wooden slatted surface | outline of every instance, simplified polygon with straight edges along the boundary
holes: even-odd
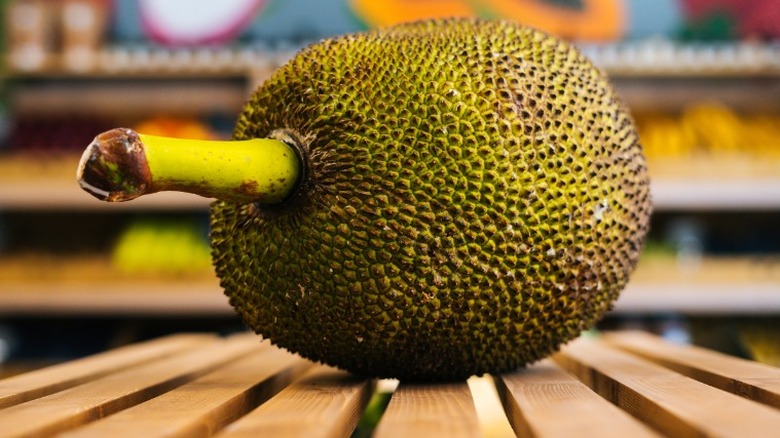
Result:
[[[361,422],[360,436],[391,437],[480,437],[495,429],[479,422],[484,406],[503,406],[504,417],[519,436],[556,437],[587,436],[609,437],[696,436],[771,437],[780,429],[780,369],[694,347],[669,344],[656,337],[639,332],[623,332],[573,342],[551,358],[515,372],[494,376],[496,403],[473,395],[466,382],[423,384],[401,383],[392,393],[387,406],[368,402],[388,385],[311,363],[247,334],[225,337],[183,334],[129,346],[0,381],[0,437],[201,437],[288,436],[311,437],[349,437],[368,409],[381,409],[367,417],[380,417],[374,428]]]
[[[310,437],[338,437],[355,428],[371,396],[374,385],[372,381],[351,376],[344,372],[324,367],[317,367],[316,369],[288,387],[272,399],[227,428],[219,436],[223,438],[290,436]]]
[[[590,436],[623,438],[628,437],[636,438],[658,436],[652,430],[596,394],[581,382],[548,359],[532,367],[497,377],[497,384],[504,408],[514,429],[524,436],[545,436],[568,437],[578,436],[585,430]]]
[[[30,400],[54,393],[110,373],[157,358],[164,357],[197,345],[201,345],[214,340],[214,336],[198,335],[176,335],[129,347],[121,348],[86,358],[43,369],[0,381],[0,408]]]
[[[567,346],[565,350],[554,357],[558,361],[596,392],[622,409],[664,433],[674,436],[693,436],[776,437],[780,428],[780,411],[718,389],[626,352],[613,349],[606,344],[580,339]]]
[[[609,343],[695,379],[729,392],[749,398],[775,407],[780,408],[780,381],[777,368],[752,361],[726,355],[702,348],[676,345],[664,342],[658,338],[642,332],[609,333],[604,339]]]
[[[0,410],[1,433],[10,436],[43,436],[64,431],[114,413],[162,394],[217,367],[259,348],[257,337],[241,336],[221,342],[213,342],[160,360],[142,364],[136,367],[125,369],[72,388]]]
[[[375,435],[379,437],[431,437],[435,436],[458,437],[471,437],[480,435],[476,409],[466,382],[448,384],[401,384],[394,394],[380,422]]]
[[[266,346],[253,353],[148,401],[137,405],[64,435],[71,438],[100,436],[116,438],[125,437],[129,438],[167,435],[208,436],[245,414],[251,409],[267,400],[286,386],[302,371],[311,365],[307,362],[283,351]]]

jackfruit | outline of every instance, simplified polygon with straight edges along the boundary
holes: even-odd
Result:
[[[448,380],[512,370],[545,357],[596,323],[610,308],[635,268],[648,227],[651,208],[647,167],[632,119],[606,77],[571,45],[536,30],[504,21],[453,19],[414,22],[325,40],[305,48],[257,89],[239,117],[234,134],[235,140],[272,137],[283,139],[299,151],[302,173],[296,189],[279,205],[216,200],[211,207],[211,245],[216,272],[229,300],[249,327],[280,346],[312,359],[368,376],[412,380]]]

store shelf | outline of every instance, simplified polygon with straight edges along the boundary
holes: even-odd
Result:
[[[207,211],[210,200],[199,196],[185,193],[175,192],[156,193],[139,198],[131,202],[109,203],[100,201],[83,191],[78,185],[74,177],[72,181],[34,181],[7,183],[0,183],[0,210],[50,211],[55,210],[109,212],[118,212],[132,210],[198,210]]]
[[[29,90],[17,87],[13,94],[20,97],[13,105],[18,112],[62,108],[61,103],[78,101],[84,107],[118,111],[117,104],[132,105],[136,102],[149,102],[145,108],[175,104],[179,110],[203,107],[203,102],[213,101],[215,107],[236,108],[234,91],[219,89],[198,93],[187,87],[167,91],[150,88],[144,98],[132,98],[132,94],[139,83],[157,80],[210,81],[222,79],[235,80],[243,84],[239,96],[244,97],[294,54],[303,44],[286,47],[245,46],[217,48],[168,48],[149,46],[119,46],[106,48],[96,53],[91,64],[81,65],[79,70],[67,69],[58,55],[53,55],[41,68],[29,70],[18,69],[9,61],[6,78],[22,84],[26,80],[51,83],[44,88],[37,84]],[[609,75],[622,98],[632,109],[655,110],[677,109],[693,101],[716,96],[719,101],[737,109],[773,109],[780,95],[780,45],[747,43],[719,44],[683,44],[666,41],[641,41],[607,45],[585,45],[581,50]],[[87,93],[77,87],[73,91],[87,101],[74,100],[67,89],[54,91],[51,82],[89,79],[94,88]],[[127,91],[120,82],[135,82]]]
[[[17,315],[58,315],[81,314],[110,316],[145,315],[231,315],[232,311],[215,275],[211,270],[183,273],[161,272],[127,272],[116,267],[108,256],[95,255],[87,256],[60,256],[27,254],[13,257],[7,255],[0,260],[0,316]]]
[[[237,111],[246,96],[295,53],[295,48],[272,49],[253,47],[178,49],[139,46],[135,47],[111,47],[97,53],[92,64],[76,71],[64,68],[56,55],[40,69],[30,70],[14,69],[11,63],[5,77],[14,82],[13,106],[17,112],[46,111],[60,111],[64,109],[97,108],[108,113],[120,111],[147,111],[150,107],[182,111],[202,110],[210,107]],[[623,100],[634,110],[676,110],[694,101],[716,97],[719,102],[741,110],[773,110],[780,96],[780,45],[741,44],[717,46],[633,43],[617,45],[583,47],[583,51],[608,74]],[[206,89],[201,83],[220,81],[239,83],[240,87],[213,85]],[[178,87],[169,87],[172,82],[182,82]],[[72,102],[80,102],[76,108],[72,108]],[[27,81],[34,83],[25,89]],[[56,84],[66,82],[65,88]]]
[[[653,199],[656,211],[680,210],[695,211],[776,210],[780,209],[780,159],[777,155],[771,156],[751,155],[747,153],[725,153],[694,154],[682,157],[650,158],[649,165],[651,175]]]
[[[228,303],[228,299],[216,283],[208,282],[171,281],[165,283],[91,282],[62,284],[54,283],[3,282],[0,286],[0,317],[25,315],[44,316],[69,315],[95,315],[116,317],[127,316],[232,316],[234,312]]]
[[[81,62],[73,68],[67,68],[67,60],[58,54],[51,54],[37,67],[20,68],[11,58],[8,62],[8,74],[12,77],[90,76],[94,77],[117,76],[123,77],[162,76],[195,76],[252,74],[257,71],[273,69],[284,63],[308,43],[302,42],[297,44],[277,45],[250,45],[222,47],[170,48],[148,45],[116,45],[101,49],[85,62]],[[780,77],[780,45],[751,42],[683,43],[666,40],[639,40],[610,44],[579,44],[580,50],[598,66],[613,76],[632,77]]]
[[[673,259],[651,260],[641,263],[633,280],[622,294],[610,314],[615,315],[654,314],[717,315],[724,316],[780,314],[780,261],[774,260],[759,261],[750,259],[705,259],[695,268],[680,269]],[[229,316],[234,314],[215,278],[156,280],[131,281],[125,276],[118,275],[116,281],[111,281],[109,273],[103,273],[100,278],[80,281],[70,278],[63,282],[55,278],[36,281],[24,281],[18,278],[0,282],[0,316],[21,315],[102,315],[107,316],[154,315]]]
[[[140,47],[110,47],[98,53],[93,64],[77,71],[67,70],[55,55],[44,69],[29,71],[6,69],[3,79],[8,85],[8,105],[15,115],[98,113],[130,119],[156,112],[183,114],[238,113],[251,90],[294,53],[293,48],[243,47],[193,50]],[[583,47],[583,51],[611,76],[618,91],[632,110],[678,111],[693,102],[712,97],[735,110],[777,112],[780,92],[780,46],[745,43],[716,46],[671,44],[666,41]],[[104,272],[102,278],[84,278],[73,272],[67,282],[56,278],[42,279],[33,274],[0,278],[0,316],[94,315],[111,316],[180,315],[230,317],[234,314],[215,279],[181,279],[132,281],[125,277],[114,279]],[[768,271],[780,272],[780,264],[755,267],[752,263],[709,260],[696,272],[681,270],[673,263],[644,263],[611,312],[615,315],[674,313],[697,315],[741,315],[780,314],[780,278]],[[720,159],[717,163],[705,157],[688,157],[675,163],[650,161],[655,212],[730,211],[780,211],[780,162],[778,158]],[[6,157],[0,156],[0,212],[14,210],[44,214],[53,211],[125,212],[132,211],[207,211],[210,200],[183,193],[159,193],[126,203],[104,204],[81,190],[74,177],[78,156],[65,157],[43,165],[27,163],[10,172]]]
[[[238,81],[220,78],[205,78],[197,80],[173,80],[159,79],[140,81],[136,80],[120,81],[74,81],[37,83],[15,83],[9,93],[8,104],[17,115],[22,114],[70,114],[100,115],[115,117],[148,117],[155,114],[237,114],[246,102],[250,91],[243,80]]]
[[[31,210],[124,211],[136,209],[141,210],[207,210],[210,201],[195,195],[173,192],[152,194],[126,203],[107,203],[99,201],[80,189],[74,177],[66,179],[9,180],[0,176],[0,210]],[[736,210],[780,210],[780,179],[760,179],[746,181],[734,180],[668,180],[653,180],[651,188],[655,211],[685,210],[690,211],[717,210],[721,211]]]
[[[780,313],[780,256],[750,257],[714,257],[678,259],[667,256],[648,256],[642,257],[632,280],[617,302],[613,312],[620,314],[675,313],[694,315],[747,315]]]
[[[689,211],[700,210],[775,210],[780,209],[780,178],[776,179],[734,180],[717,180],[713,179],[699,180],[654,180],[651,187],[655,211],[674,210],[682,210]]]
[[[153,315],[229,316],[235,314],[222,290],[216,284],[206,283],[171,282],[163,284],[84,283],[63,285],[53,284],[7,283],[0,285],[0,316],[25,315],[97,315],[112,316]],[[780,313],[780,283],[755,282],[723,285],[711,284],[632,284],[627,287],[611,311],[611,315],[656,314],[717,315],[725,316],[756,315]]]
[[[581,51],[597,65],[614,77],[687,77],[691,78],[774,77],[780,76],[780,45],[754,42],[683,43],[660,39],[626,41],[614,44],[588,44],[580,46]]]
[[[135,79],[152,77],[175,78],[242,77],[264,74],[284,63],[293,56],[299,46],[292,46],[275,48],[260,46],[174,48],[139,45],[107,47],[96,52],[75,68],[68,68],[66,60],[60,54],[52,53],[36,67],[22,68],[13,62],[13,58],[9,58],[7,74],[10,79],[29,78],[74,78],[78,77],[92,79],[115,78],[128,78]]]
[[[42,159],[36,160],[34,156],[17,156],[0,159],[0,211],[8,210],[46,211],[57,210],[109,212],[114,211],[143,210],[207,210],[210,200],[191,194],[175,192],[156,193],[139,198],[131,202],[117,203],[107,203],[98,200],[81,189],[76,179],[76,171],[79,159],[79,155],[67,155],[54,159]]]
[[[780,75],[746,75],[736,74],[728,76],[704,75],[655,75],[647,74],[621,75],[616,73],[609,76],[619,96],[634,113],[643,112],[663,112],[674,113],[697,102],[715,101],[736,111],[753,112],[777,112],[777,103],[780,98]]]
[[[780,282],[773,283],[763,282],[751,282],[727,284],[681,284],[661,282],[657,283],[637,283],[629,285],[615,304],[612,314],[618,315],[641,314],[668,314],[733,316],[779,314],[780,310]]]

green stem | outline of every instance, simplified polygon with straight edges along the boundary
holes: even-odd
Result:
[[[85,151],[79,164],[77,177],[82,188],[99,199],[110,202],[130,200],[142,195],[162,191],[181,191],[232,202],[274,204],[284,201],[297,186],[301,173],[301,165],[295,150],[284,142],[273,139],[255,139],[240,141],[212,141],[170,138],[140,134],[125,128],[117,128],[98,135]]]

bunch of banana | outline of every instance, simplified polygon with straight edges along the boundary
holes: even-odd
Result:
[[[770,318],[768,319],[757,319],[744,322],[739,325],[739,338],[748,353],[757,361],[775,366],[780,366],[780,326],[777,318]]]
[[[646,153],[649,159],[687,157],[699,154],[743,155],[758,158],[780,158],[780,116],[763,114],[749,115],[739,115],[727,107],[716,103],[703,103],[686,108],[679,116],[664,114],[648,114],[638,116],[639,133]]]
[[[142,219],[132,222],[120,236],[112,251],[112,262],[118,271],[129,274],[176,275],[197,274],[210,270],[211,263],[209,246],[205,237],[205,232],[199,228],[197,223],[157,219]]]

